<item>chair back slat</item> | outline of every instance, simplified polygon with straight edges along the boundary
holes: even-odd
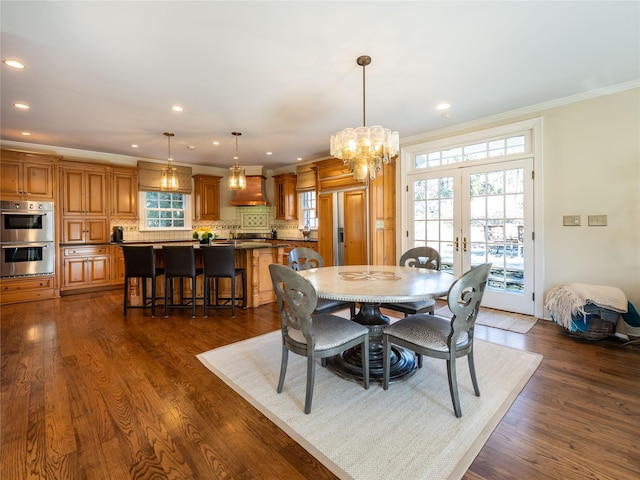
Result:
[[[300,271],[315,268],[320,268],[324,267],[324,261],[321,255],[311,248],[303,247],[297,247],[290,251],[288,259],[288,266],[296,271]]]
[[[270,264],[269,268],[276,297],[278,307],[281,319],[281,324],[284,335],[288,332],[288,328],[294,328],[301,331],[307,340],[310,339],[312,328],[312,321],[311,314],[315,310],[317,302],[317,294],[312,284],[305,278],[301,276],[294,270],[283,265],[277,264]]]
[[[472,338],[475,323],[486,286],[491,268],[491,263],[486,263],[473,268],[460,277],[450,288],[448,295],[448,306],[453,314],[452,323],[452,332],[450,336],[450,345],[455,345],[460,335],[467,331]]]
[[[417,268],[422,268],[440,270],[441,258],[439,253],[435,248],[423,246],[424,247],[415,247],[405,252],[401,257],[399,263],[400,266],[405,266]]]

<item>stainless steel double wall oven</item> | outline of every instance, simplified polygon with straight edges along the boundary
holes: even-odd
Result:
[[[0,241],[2,253],[0,261],[0,277],[11,277],[31,275],[50,275],[54,273],[55,258],[54,243],[55,239],[54,206],[53,202],[5,201],[0,201],[0,208],[1,223],[0,228]]]

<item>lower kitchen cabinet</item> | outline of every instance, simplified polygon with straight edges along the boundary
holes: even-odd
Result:
[[[59,296],[55,289],[55,276],[35,276],[33,277],[7,278],[0,280],[0,304],[7,304],[16,303],[54,298]]]
[[[67,292],[71,290],[107,286],[111,285],[110,254],[110,246],[106,245],[100,246],[89,246],[67,247],[62,247],[62,273],[63,277],[62,281],[61,290]]]

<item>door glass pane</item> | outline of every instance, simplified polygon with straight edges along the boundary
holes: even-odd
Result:
[[[474,174],[469,176],[470,214],[471,268],[486,262],[493,263],[488,285],[488,289],[513,293],[522,293],[524,278],[524,251],[523,247],[524,231],[524,168]]]
[[[441,270],[452,271],[453,261],[453,240],[454,236],[453,221],[454,214],[453,199],[453,177],[444,177],[415,181],[413,185],[414,212],[413,223],[414,246],[429,246],[439,251],[441,255]]]

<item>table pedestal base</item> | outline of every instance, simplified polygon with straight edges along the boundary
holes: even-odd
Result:
[[[369,328],[369,354],[370,380],[382,382],[383,376],[383,356],[382,333],[384,327],[390,323],[389,318],[381,313],[378,304],[362,303],[360,310],[352,320]],[[361,347],[359,346],[348,350],[337,356],[327,359],[327,367],[339,376],[344,378],[362,381],[362,366]],[[408,377],[416,371],[417,367],[414,353],[395,345],[391,347],[390,370],[390,381],[397,381]]]

